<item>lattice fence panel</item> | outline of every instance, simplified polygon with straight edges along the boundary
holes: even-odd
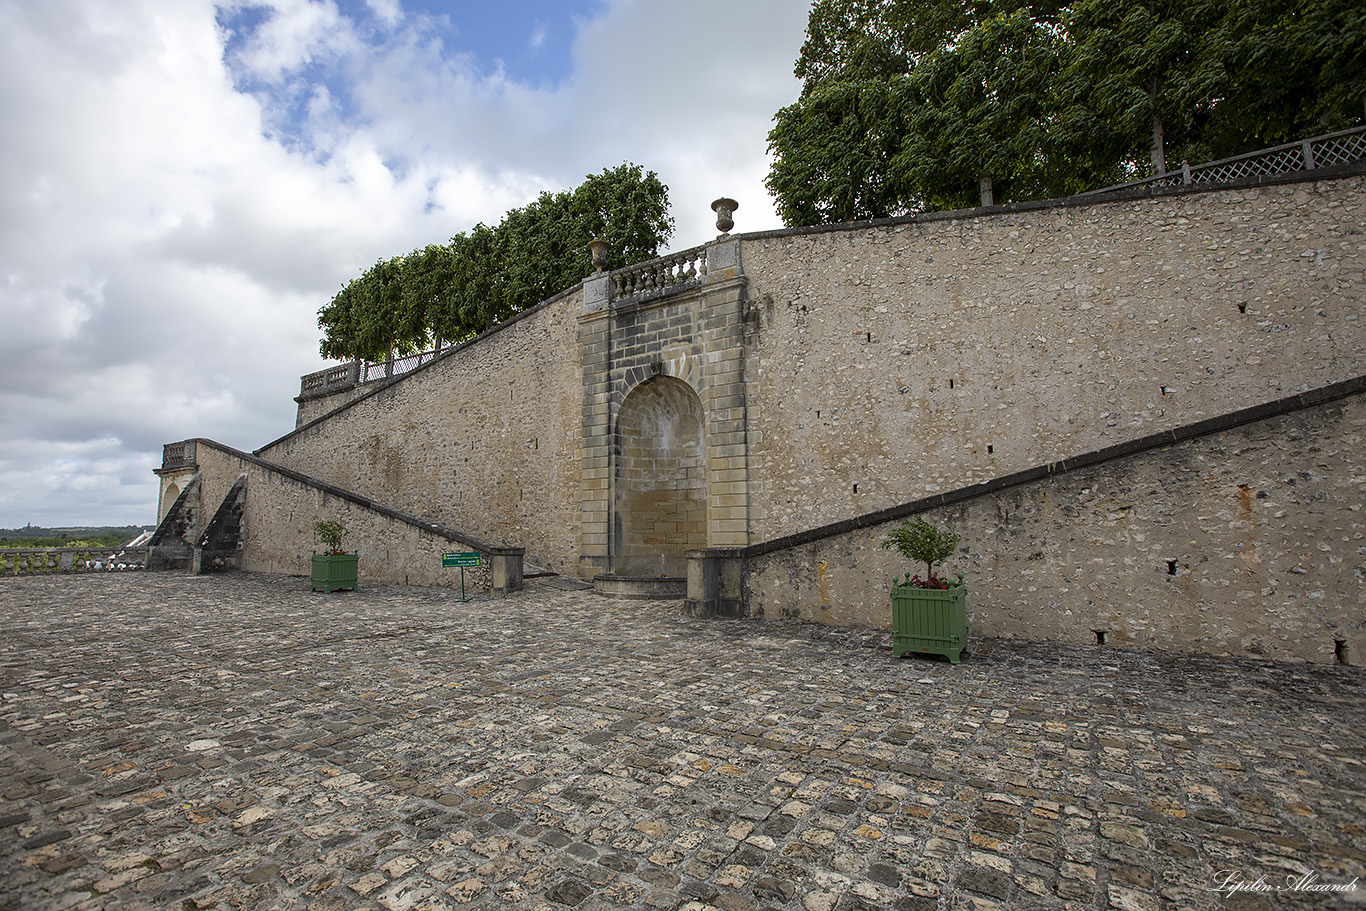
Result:
[[[1296,171],[1306,169],[1302,149],[1295,147],[1264,155],[1226,162],[1198,170],[1192,169],[1192,182],[1221,182]]]
[[[1328,167],[1366,159],[1366,126],[1348,130],[1193,167],[1186,167],[1158,176],[1109,187],[1091,192],[1095,193],[1140,187],[1167,188],[1190,184],[1227,182]],[[1310,151],[1310,158],[1305,155],[1306,145]]]
[[[1313,153],[1316,167],[1324,167],[1356,161],[1366,158],[1366,132],[1350,135],[1332,137],[1313,143]]]

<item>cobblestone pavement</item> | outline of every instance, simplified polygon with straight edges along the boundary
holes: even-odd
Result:
[[[1078,908],[1153,909],[1366,907],[1366,676],[1359,670],[997,641],[980,642],[960,667],[929,658],[892,659],[886,635],[783,622],[704,621],[678,617],[678,603],[609,601],[542,580],[512,598],[455,603],[449,591],[364,586],[358,593],[311,594],[301,578],[157,574],[0,580],[0,905],[6,908],[509,909],[913,909]]]

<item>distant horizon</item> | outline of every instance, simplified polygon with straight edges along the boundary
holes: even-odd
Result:
[[[136,528],[140,530],[153,529],[160,523],[146,523],[130,522],[128,523],[112,523],[60,525],[54,526],[37,525],[30,523],[23,526],[8,528],[0,528],[0,536],[10,533],[16,533],[31,530],[60,532],[75,531],[85,531],[107,529],[119,530]]]

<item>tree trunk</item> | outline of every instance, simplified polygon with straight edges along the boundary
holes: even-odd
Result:
[[[992,177],[989,173],[981,173],[979,176],[979,182],[981,202],[981,206],[986,207],[994,205]]]
[[[1160,176],[1166,173],[1163,126],[1158,107],[1158,82],[1154,79],[1150,84],[1149,93],[1152,110],[1151,133],[1151,160],[1153,171],[1153,176]]]

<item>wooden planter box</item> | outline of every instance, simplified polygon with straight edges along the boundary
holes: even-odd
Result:
[[[905,585],[894,585],[891,590],[893,617],[893,655],[898,658],[910,652],[945,655],[954,665],[960,663],[961,653],[965,649],[968,631],[965,613],[966,585],[956,584],[944,590],[919,588]]]
[[[358,578],[358,554],[313,554],[311,566],[311,590],[316,591],[331,592],[342,589],[356,590]]]

